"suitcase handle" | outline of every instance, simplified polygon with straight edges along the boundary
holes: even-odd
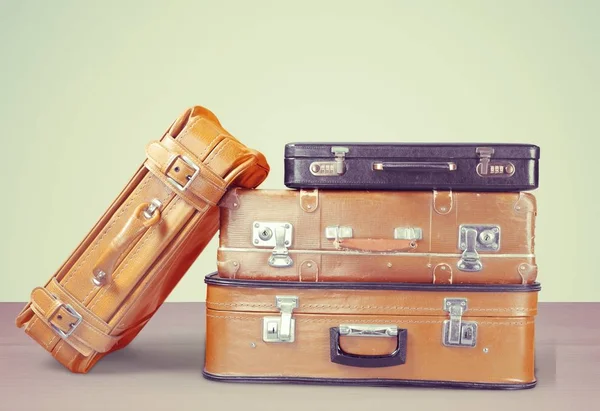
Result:
[[[457,168],[456,163],[450,162],[377,162],[373,164],[373,171],[392,171],[415,172],[425,171],[434,172],[456,171]]]
[[[388,325],[379,326],[377,325],[341,325],[337,327],[330,328],[330,356],[331,362],[338,364],[355,367],[370,368],[377,368],[395,366],[404,364],[406,360],[407,338],[407,330]],[[359,338],[370,337],[396,337],[397,341],[396,349],[392,353],[384,355],[365,355],[351,354],[344,351],[340,345],[340,335]]]
[[[417,244],[416,240],[388,239],[353,238],[341,238],[334,241],[334,243],[336,248],[341,250],[345,249],[350,250],[380,252],[404,252],[413,250],[417,248]]]
[[[160,211],[161,203],[156,199],[149,203],[142,203],[136,208],[119,233],[115,236],[106,250],[100,257],[93,271],[93,283],[97,286],[105,285],[111,281],[113,273],[122,254],[130,247],[132,243],[144,233],[152,226],[159,222],[161,215]]]

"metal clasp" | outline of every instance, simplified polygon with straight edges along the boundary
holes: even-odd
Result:
[[[268,342],[294,342],[295,338],[295,321],[292,317],[293,310],[298,307],[298,297],[294,296],[276,296],[276,306],[280,311],[280,316],[271,316],[263,318],[263,341]]]
[[[293,264],[293,260],[289,255],[288,247],[292,246],[293,228],[292,224],[285,222],[253,222],[253,244],[258,247],[273,247],[272,253],[267,263],[273,267],[288,267]]]
[[[348,226],[327,226],[325,229],[325,235],[327,239],[334,240],[346,238],[353,238],[353,231],[352,227]]]
[[[311,174],[318,176],[329,176],[342,175],[346,172],[345,161],[345,156],[349,151],[348,147],[332,146],[331,151],[334,156],[334,161],[320,161],[312,162],[309,167]]]
[[[459,225],[459,247],[463,252],[462,257],[457,264],[460,271],[473,272],[481,271],[483,267],[482,263],[480,259],[479,251],[498,251],[500,248],[500,227],[496,225]]]
[[[476,171],[479,176],[507,176],[509,177],[513,175],[515,171],[514,165],[510,162],[506,161],[491,161],[491,159],[494,154],[495,150],[489,147],[476,147],[476,152],[480,159],[480,160],[476,167]]]
[[[463,298],[444,298],[444,310],[450,314],[450,319],[443,322],[443,345],[448,346],[474,347],[476,345],[477,333],[477,322],[462,321],[463,313],[468,310],[467,299]]]
[[[394,239],[399,240],[422,240],[423,236],[423,232],[422,228],[414,227],[398,227],[394,229]]]
[[[199,166],[198,166],[185,155],[180,155],[182,156],[177,156],[173,158],[172,162],[174,162],[177,158],[181,158],[184,162],[194,170],[194,173],[190,176],[187,177],[187,181],[185,185],[182,185],[175,180],[171,177],[167,175],[166,177],[169,182],[175,186],[181,191],[185,191],[197,176],[199,174],[200,170]]]

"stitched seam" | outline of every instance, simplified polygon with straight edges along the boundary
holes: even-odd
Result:
[[[216,152],[214,150],[208,157],[205,163],[208,165],[210,165],[212,160],[213,161],[216,158],[218,154],[222,152],[225,147],[229,144],[231,140],[227,139]]]
[[[444,320],[431,321],[409,320],[400,320],[396,321],[384,320],[375,320],[377,323],[396,324],[442,324]],[[523,325],[527,325],[534,324],[534,321],[524,322],[491,322],[476,322],[481,325],[492,326]],[[208,314],[207,317],[221,319],[227,319],[247,321],[254,321],[256,322],[261,320],[261,318],[227,316],[217,316]],[[309,323],[331,323],[336,321],[336,319],[311,319],[295,318],[296,322]],[[372,323],[374,320],[353,320],[352,323]]]
[[[55,357],[58,361],[58,357],[59,353],[64,345],[65,345],[64,341],[63,344],[59,345],[58,349],[55,352]]]
[[[50,340],[45,343],[44,344],[47,350],[50,350],[50,345],[56,340],[57,336],[55,334]],[[39,320],[39,316],[36,315],[32,323],[31,322],[30,330],[34,330],[33,329],[38,322]]]
[[[360,306],[344,305],[322,304],[302,304],[299,308],[343,308],[364,310],[365,309],[390,310],[391,309],[414,310],[441,311],[440,309],[429,307],[413,307],[391,306]],[[250,303],[232,303],[208,302],[208,304],[233,307],[237,306],[256,307],[276,307],[272,304]],[[467,311],[476,311],[493,312],[498,311],[502,312],[517,311],[534,311],[537,309],[521,308],[479,308],[477,309],[470,309]]]
[[[96,300],[93,304],[89,309],[91,310],[101,301],[108,290],[113,288],[113,284],[115,284],[116,279],[122,274],[129,265],[135,258],[142,249],[145,244],[152,236],[152,234],[157,230],[153,230],[153,231],[147,234],[143,241],[137,245],[137,249],[133,253],[132,255],[127,258],[127,261],[123,267],[118,269],[118,272],[111,283],[111,285],[99,293]],[[174,210],[176,205],[182,198],[178,197],[172,204],[169,209],[164,215],[165,218]],[[154,225],[151,229],[156,228]]]
[[[98,239],[94,243],[92,247],[85,257],[75,268],[71,273],[69,273],[63,285],[65,288],[69,282],[82,266],[88,259],[98,246],[99,244],[110,230],[116,223],[124,213],[130,207],[133,202],[140,194],[143,188],[150,182],[150,178],[147,176],[145,176],[146,181],[137,188],[132,196],[125,204],[123,208],[118,212],[116,216],[113,220],[104,230]]]

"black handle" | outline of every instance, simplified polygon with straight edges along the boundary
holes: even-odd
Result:
[[[391,354],[374,356],[350,354],[343,351],[340,345],[340,332],[338,327],[332,327],[330,330],[330,352],[331,362],[347,366],[369,368],[375,368],[395,366],[404,364],[406,360],[407,336],[407,329],[397,329],[397,347]]]
[[[414,171],[416,172],[421,171],[440,172],[455,171],[457,168],[456,164],[452,162],[378,162],[373,164],[373,171],[397,171],[410,172]]]

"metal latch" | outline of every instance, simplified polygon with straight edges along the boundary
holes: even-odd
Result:
[[[498,160],[492,161],[491,159],[494,154],[495,150],[489,147],[479,147],[475,149],[480,160],[476,167],[476,171],[479,176],[512,176],[515,171],[515,167],[511,162]]]
[[[276,296],[276,306],[280,311],[280,316],[271,316],[263,318],[263,341],[268,342],[294,342],[295,338],[295,321],[292,317],[293,310],[298,307],[298,297],[294,296]]]
[[[350,150],[346,147],[335,146],[331,148],[331,151],[334,156],[334,161],[318,161],[310,163],[309,169],[312,175],[319,176],[331,176],[342,175],[346,172],[345,161],[345,156]]]
[[[482,271],[483,265],[480,259],[479,251],[498,251],[500,248],[500,227],[495,225],[461,225],[459,228],[459,248],[463,250],[462,257],[458,262],[458,267],[461,271],[472,272]]]
[[[253,244],[258,247],[273,247],[272,253],[268,260],[268,264],[273,267],[288,267],[292,265],[293,261],[289,254],[288,247],[292,246],[293,228],[289,222],[253,222]]]
[[[443,344],[446,346],[454,346],[473,347],[476,345],[477,333],[477,322],[463,321],[462,318],[464,312],[468,310],[467,299],[461,298],[446,298],[444,301],[444,310],[450,314],[450,319],[443,322]]]

